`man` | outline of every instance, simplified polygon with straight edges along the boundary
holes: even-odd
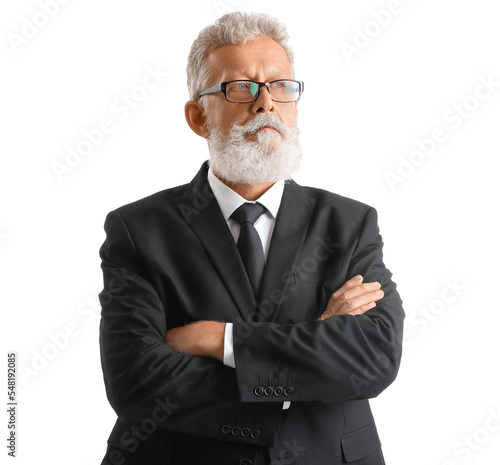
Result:
[[[205,162],[191,183],[155,194],[111,212],[106,220],[107,237],[101,249],[104,283],[100,340],[103,371],[108,398],[118,417],[102,464],[196,464],[233,465],[292,464],[301,465],[342,464],[377,465],[385,463],[368,399],[379,395],[395,378],[400,364],[403,309],[390,273],[384,266],[375,210],[367,205],[318,189],[302,187],[289,180],[300,164],[301,154],[296,125],[298,101],[305,85],[294,78],[293,59],[284,27],[266,15],[234,13],[226,15],[200,33],[192,48],[188,64],[188,81],[191,97],[185,108],[186,120],[193,131],[209,141],[210,165]]]

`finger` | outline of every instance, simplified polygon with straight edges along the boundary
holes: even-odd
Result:
[[[370,291],[375,289],[379,289],[381,286],[379,282],[363,283],[363,277],[360,275],[358,275],[353,278],[347,281],[343,286],[333,293],[334,298],[338,298],[347,292],[351,292],[355,289],[355,294],[351,295],[351,297],[361,293],[359,288],[367,290],[365,291]]]
[[[317,319],[321,321],[336,315],[361,315],[365,313],[376,306],[375,300],[366,304],[349,311],[341,310],[336,313],[333,313],[329,310],[325,310],[322,315]]]
[[[352,278],[344,283],[344,285],[334,292],[331,296],[330,301],[333,302],[337,302],[340,297],[346,292],[349,290],[354,288],[362,283],[363,279],[362,275],[357,275]]]
[[[340,308],[338,313],[345,314],[350,314],[360,309],[369,304],[374,303],[382,299],[385,293],[381,290],[371,292],[362,294],[354,298],[346,300]]]
[[[350,300],[376,291],[380,290],[381,286],[377,281],[372,283],[364,283],[347,290],[341,295],[339,300],[344,301]]]
[[[327,310],[326,309],[318,319],[319,321],[329,318],[331,316],[333,316],[333,314],[329,314],[331,313]]]
[[[377,290],[378,291],[366,292],[352,298],[344,298],[345,294],[336,301],[331,304],[328,309],[332,314],[348,314],[365,305],[380,300],[383,296],[383,291]]]
[[[369,294],[380,289],[380,283],[376,282],[371,283],[359,283],[353,287],[349,287],[340,294],[340,290],[334,293],[331,298],[329,304],[330,308],[334,311],[339,311],[342,307],[346,305],[351,309],[358,308],[355,306],[351,306],[354,301],[365,295]],[[363,304],[368,302],[362,302]]]
[[[360,307],[359,307],[351,312],[348,313],[348,315],[352,315],[352,316],[365,314],[368,311],[377,306],[375,302],[371,302],[367,304]]]
[[[343,286],[332,294],[337,296],[337,297],[341,295],[348,290],[351,289],[356,286],[360,285],[363,281],[363,277],[361,275],[357,275],[345,282]]]

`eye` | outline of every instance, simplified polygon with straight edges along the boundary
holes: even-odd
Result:
[[[243,81],[236,81],[238,82],[234,82],[229,85],[229,88],[234,91],[249,91],[247,90],[251,89],[251,82]]]

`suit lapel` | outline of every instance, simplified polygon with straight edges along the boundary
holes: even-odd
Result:
[[[300,187],[292,181],[286,184],[278,213],[269,251],[264,275],[259,310],[262,320],[267,321],[274,321],[279,311],[284,293],[293,274],[293,270],[307,234],[315,205],[315,199],[304,197],[300,192]]]
[[[184,196],[178,199],[178,206],[184,217],[204,247],[221,278],[225,284],[235,303],[243,320],[247,320],[249,316],[255,311],[256,304],[250,284],[236,245],[207,180],[208,163],[205,163],[193,180],[187,187]]]

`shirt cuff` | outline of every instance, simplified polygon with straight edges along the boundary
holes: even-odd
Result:
[[[224,350],[223,361],[224,365],[231,366],[229,367],[235,368],[235,362],[233,346],[233,323],[225,323],[224,344]]]

